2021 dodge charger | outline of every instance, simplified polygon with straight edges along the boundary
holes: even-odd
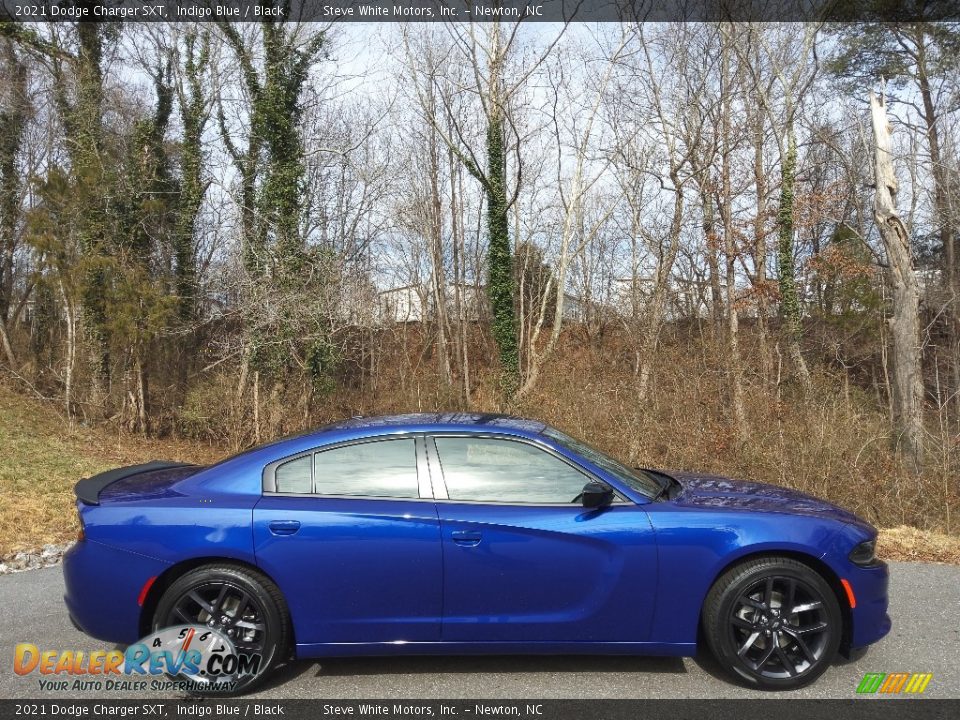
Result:
[[[886,565],[874,558],[875,529],[850,512],[810,496],[774,486],[695,474],[634,469],[540,422],[487,414],[419,414],[353,419],[244,452],[210,467],[158,462],[110,471],[76,484],[82,538],[65,556],[66,604],[75,626],[98,639],[126,645],[164,628],[186,624],[214,628],[233,641],[238,652],[256,653],[262,661],[232,689],[241,693],[255,687],[279,662],[295,658],[381,654],[570,653],[692,656],[704,645],[734,677],[760,688],[794,688],[818,678],[834,657],[876,642],[888,632]]]

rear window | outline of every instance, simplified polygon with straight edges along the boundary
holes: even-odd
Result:
[[[328,495],[349,495],[400,498],[419,498],[419,492],[414,438],[404,438],[354,444],[317,452],[315,456],[315,493]]]
[[[395,498],[420,498],[414,438],[397,438],[355,443],[321,450],[280,463],[273,468],[273,490],[280,493]]]

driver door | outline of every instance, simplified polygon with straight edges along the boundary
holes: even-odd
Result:
[[[433,435],[427,446],[443,542],[443,601],[442,640],[449,642],[642,642],[648,638],[654,602],[657,555],[652,528],[643,508],[620,498],[606,508],[587,510],[577,498],[585,484],[595,478],[545,445],[514,437],[467,435]]]

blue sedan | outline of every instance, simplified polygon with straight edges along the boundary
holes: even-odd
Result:
[[[76,484],[82,538],[65,556],[66,604],[75,626],[98,639],[124,645],[181,624],[213,629],[259,660],[230,690],[248,692],[282,662],[295,658],[361,655],[489,653],[691,655],[708,648],[732,677],[758,688],[786,689],[808,683],[821,675],[838,652],[848,654],[882,638],[892,627],[887,612],[888,569],[873,555],[877,530],[848,511],[810,496],[779,487],[686,473],[634,469],[541,422],[491,414],[417,414],[349,420],[253,449],[208,467],[156,462],[107,472]]]

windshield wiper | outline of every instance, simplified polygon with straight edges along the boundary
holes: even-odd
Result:
[[[672,484],[670,480],[664,477],[663,482],[658,492],[653,499],[654,502],[656,502],[663,498]]]
[[[631,470],[636,470],[642,473],[648,478],[658,485],[658,489],[651,502],[656,502],[662,498],[673,483],[673,479],[668,475],[644,468],[635,465]]]
[[[652,502],[656,502],[664,498],[669,498],[668,490],[674,484],[674,479],[667,474],[640,467],[633,468],[642,472],[659,484],[659,489],[652,499]]]

